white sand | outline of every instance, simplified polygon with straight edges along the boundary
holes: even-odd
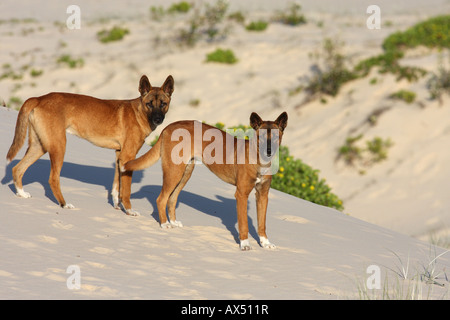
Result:
[[[423,272],[422,267],[427,265],[444,250],[395,232],[273,190],[270,196],[267,221],[269,239],[278,246],[274,251],[262,249],[257,243],[254,197],[252,193],[249,203],[250,240],[253,251],[241,252],[238,245],[234,193],[234,187],[219,180],[203,166],[197,166],[192,178],[180,195],[177,216],[184,224],[183,228],[163,230],[158,225],[155,200],[160,190],[162,177],[159,163],[143,172],[136,172],[132,189],[133,207],[141,212],[141,217],[131,217],[114,209],[107,195],[113,176],[113,151],[98,148],[81,139],[69,136],[67,153],[61,176],[62,189],[66,199],[76,206],[74,210],[61,209],[55,202],[47,183],[49,167],[49,157],[45,156],[29,169],[24,180],[25,189],[34,197],[27,199],[15,197],[11,177],[11,169],[16,160],[6,167],[1,164],[0,171],[5,172],[2,182],[0,201],[2,205],[0,231],[1,242],[0,251],[0,299],[278,299],[359,299],[358,287],[362,287],[370,275],[365,272],[370,265],[380,266],[382,289],[367,290],[370,296],[381,297],[385,281],[397,281],[399,272],[409,266],[408,278],[412,279]],[[1,127],[1,150],[7,150],[11,141],[17,112],[0,109]],[[448,298],[447,287],[429,286],[419,280],[419,286],[423,291],[423,297]],[[81,289],[69,290],[66,283],[70,275],[65,271],[75,264],[81,272]],[[438,282],[448,284],[444,277],[450,265],[450,254],[437,258],[436,275],[440,274]],[[403,295],[393,297],[407,297],[406,288]]]
[[[175,77],[175,90],[170,110],[162,127],[178,119],[195,119],[232,125],[247,123],[250,112],[255,111],[269,120],[285,109],[289,114],[289,123],[283,141],[294,155],[317,169],[344,201],[345,215],[272,190],[269,203],[268,236],[280,248],[273,252],[261,249],[256,242],[256,230],[251,228],[252,252],[238,252],[234,188],[225,184],[199,165],[181,196],[178,211],[185,228],[166,231],[160,229],[153,211],[161,183],[160,164],[134,175],[132,204],[144,216],[131,218],[112,208],[107,196],[113,176],[113,151],[98,148],[70,136],[61,181],[64,196],[77,210],[58,209],[47,183],[49,162],[45,156],[29,169],[24,180],[26,190],[34,196],[30,199],[16,198],[11,179],[11,169],[26,149],[5,169],[1,187],[0,298],[149,298],[252,299],[357,298],[356,280],[366,281],[366,268],[372,264],[380,265],[383,276],[396,279],[400,264],[394,252],[406,262],[409,254],[411,269],[419,270],[430,261],[430,244],[414,240],[411,236],[427,239],[430,231],[447,234],[450,221],[449,175],[450,141],[448,96],[442,106],[429,101],[424,80],[412,84],[374,73],[366,78],[347,84],[336,98],[329,98],[327,103],[313,102],[300,109],[296,108],[304,96],[289,96],[288,91],[299,84],[299,78],[309,74],[312,62],[308,54],[317,50],[325,37],[337,37],[345,42],[345,52],[356,60],[381,52],[381,41],[392,32],[405,29],[420,20],[450,10],[448,1],[379,1],[383,19],[392,23],[379,30],[368,30],[365,25],[368,1],[320,1],[301,1],[308,24],[294,28],[272,23],[264,33],[251,33],[236,25],[224,42],[210,44],[202,42],[192,49],[180,49],[166,40],[184,23],[177,18],[167,18],[160,22],[149,21],[147,0],[118,3],[78,1],[82,11],[82,29],[68,31],[65,26],[67,2],[48,7],[37,1],[23,1],[19,11],[15,1],[1,1],[2,20],[14,18],[35,18],[38,22],[0,23],[0,67],[8,63],[18,73],[27,64],[22,80],[0,80],[0,102],[17,96],[23,100],[53,91],[77,92],[103,98],[137,98],[139,77],[146,73],[153,85],[160,86],[169,73]],[[378,136],[394,141],[386,161],[366,170],[364,175],[335,161],[336,149],[354,132],[364,134],[364,140]],[[231,11],[240,9],[250,17],[269,17],[275,9],[283,9],[288,1],[231,1]],[[1,149],[4,158],[12,140],[17,112],[0,110]],[[240,61],[230,66],[204,63],[205,55],[217,47],[232,48]],[[117,43],[103,44],[96,40],[97,31],[119,24],[129,28],[130,34]],[[436,53],[427,52],[403,60],[405,64],[419,65],[429,70],[437,70]],[[66,287],[68,265],[79,265],[82,273],[82,288],[73,292]],[[418,103],[409,105],[386,98],[400,88],[416,91]],[[70,69],[56,63],[57,58],[66,53],[85,59],[83,68]],[[373,127],[361,125],[374,110],[384,106],[391,107]],[[250,201],[250,223],[256,228],[254,197]],[[449,266],[449,258],[445,255],[437,260],[441,269]],[[440,297],[447,289],[433,285],[435,296]],[[32,68],[44,71],[36,79],[29,75]],[[200,99],[199,107],[191,107],[189,101]],[[368,82],[375,76],[378,80],[374,86]],[[154,41],[159,34],[160,45]]]

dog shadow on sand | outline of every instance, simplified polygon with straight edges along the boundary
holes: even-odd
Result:
[[[84,183],[103,186],[108,192],[108,202],[113,206],[112,196],[110,195],[114,176],[114,162],[111,167],[102,167],[78,164],[69,162],[64,162],[60,176],[66,178],[80,181]],[[22,181],[25,189],[27,184],[36,182],[41,184],[45,191],[45,196],[56,204],[59,204],[53,194],[48,182],[50,171],[50,161],[45,159],[39,159],[32,165],[28,169],[25,173]],[[12,173],[12,168],[21,160],[14,160],[5,167],[5,174],[1,181],[2,186],[8,184],[8,186],[12,192],[16,192],[13,182]],[[137,171],[133,173],[133,182],[141,182],[143,177],[143,171]],[[64,184],[62,181],[61,185],[64,193]]]
[[[222,223],[234,238],[237,243],[239,243],[239,234],[236,226],[237,222],[236,203],[235,198],[228,198],[218,195],[215,196],[216,199],[211,199],[198,194],[182,190],[179,196],[177,206],[181,203],[188,205],[203,214],[207,214],[220,219]],[[103,167],[64,162],[60,176],[66,178],[80,181],[84,183],[103,186],[108,192],[108,202],[113,207],[113,202],[110,194],[114,175],[114,164],[109,167]],[[23,184],[26,191],[26,184],[37,182],[43,186],[45,192],[45,196],[58,205],[58,203],[52,192],[48,181],[50,170],[50,161],[45,159],[39,159],[31,166],[27,170],[23,178]],[[147,199],[153,209],[152,217],[159,222],[159,218],[157,210],[156,200],[161,190],[161,185],[147,185],[131,195],[131,199]],[[1,181],[1,185],[7,185],[14,194],[16,191],[13,183],[12,174],[12,169],[20,160],[14,160],[6,166],[4,176]],[[257,232],[253,224],[251,217],[248,216],[249,234],[256,239],[258,239]],[[144,175],[143,171],[135,171],[133,174],[133,183],[141,183]]]
[[[176,207],[178,209],[180,202],[200,212],[199,214],[206,214],[220,219],[222,223],[235,239],[236,243],[239,243],[239,235],[236,224],[237,224],[236,199],[234,198],[228,198],[218,195],[215,196],[216,199],[211,199],[198,194],[183,190],[182,190],[179,195]],[[161,186],[157,185],[147,185],[131,195],[131,199],[141,199],[146,198],[150,203],[153,209],[152,217],[157,221],[159,221],[156,200],[161,191]],[[253,224],[251,217],[248,217],[249,234],[256,239],[260,239]],[[177,212],[177,216],[183,222],[182,213]]]

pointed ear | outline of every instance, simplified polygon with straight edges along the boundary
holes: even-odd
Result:
[[[174,90],[174,80],[172,76],[170,74],[166,79],[164,83],[161,88],[164,92],[170,96],[171,96]]]
[[[275,121],[276,124],[280,127],[281,131],[284,131],[285,127],[286,129],[288,118],[288,116],[286,112],[283,112]]]
[[[250,117],[250,126],[255,130],[256,130],[260,127],[263,122],[263,121],[257,113],[253,112],[252,113]]]
[[[151,85],[146,75],[143,75],[140,80],[139,85],[139,91],[141,94],[141,96],[143,96],[147,94],[151,89]]]

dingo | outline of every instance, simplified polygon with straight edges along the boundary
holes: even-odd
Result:
[[[283,132],[287,125],[288,114],[284,112],[274,121],[263,121],[256,113],[252,113],[250,119],[250,125],[255,130],[256,138],[244,141],[239,149],[239,140],[214,127],[194,121],[181,121],[170,124],[162,132],[156,144],[148,152],[137,159],[128,162],[120,169],[124,171],[141,170],[152,165],[161,158],[163,174],[163,183],[161,192],[157,199],[157,205],[161,227],[183,226],[176,218],[175,210],[178,195],[189,179],[194,168],[196,158],[201,158],[204,164],[222,180],[236,186],[237,216],[241,251],[251,249],[248,236],[247,200],[251,191],[255,188],[256,194],[258,229],[260,245],[265,248],[276,248],[269,241],[266,234],[266,213],[268,201],[268,194],[273,174],[270,171],[271,161],[264,163],[260,160],[260,152],[270,158],[275,154],[281,142]],[[217,138],[208,140],[189,139],[189,148],[183,148],[183,155],[184,161],[174,161],[174,150],[181,151],[177,147],[180,143],[173,137],[180,137],[175,132],[180,129],[188,132],[192,138],[197,134],[193,131],[196,126],[200,126],[202,131],[200,137],[203,137],[203,132],[211,130]],[[221,143],[219,150],[215,149],[215,155],[220,150],[222,156],[221,161],[208,161],[203,154],[216,140],[229,141],[234,141],[233,153],[227,152],[226,143]],[[251,148],[256,149],[257,159],[251,159]],[[244,161],[239,161],[239,156],[243,151],[247,156]],[[170,222],[167,222],[166,211],[167,204]]]
[[[62,208],[75,208],[66,202],[60,190],[60,173],[63,163],[66,146],[66,132],[76,135],[89,141],[97,146],[116,150],[116,169],[111,193],[115,208],[118,209],[120,200],[126,212],[131,215],[139,215],[136,211],[132,210],[130,201],[132,172],[120,173],[119,166],[134,158],[148,136],[156,127],[162,123],[168,110],[174,88],[174,79],[169,75],[161,87],[152,87],[147,77],[143,75],[140,80],[139,87],[140,97],[130,100],[103,100],[88,96],[68,93],[52,93],[39,97],[30,98],[24,103],[19,112],[16,125],[14,139],[7,155],[7,160],[11,162],[24,143],[28,128],[29,134],[29,146],[23,159],[12,169],[14,182],[18,196],[27,198],[31,195],[23,190],[22,178],[27,168],[48,151],[50,157],[51,167],[49,182],[53,194]]]

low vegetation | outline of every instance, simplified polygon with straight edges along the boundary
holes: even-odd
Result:
[[[297,3],[290,3],[286,9],[282,11],[278,11],[273,18],[274,23],[275,22],[279,22],[287,25],[294,26],[300,25],[306,23],[306,19],[302,13],[301,12],[301,5]]]
[[[0,80],[7,79],[16,80],[20,80],[23,78],[23,74],[15,71],[10,64],[6,63],[2,65],[2,69],[0,75]]]
[[[414,92],[402,89],[390,95],[390,98],[393,99],[397,100],[401,100],[409,104],[410,104],[415,101],[416,95]]]
[[[217,0],[215,4],[206,3],[202,6],[193,6],[192,14],[188,20],[186,28],[179,30],[177,38],[180,45],[194,46],[200,40],[212,41],[225,38],[228,33],[228,28],[223,24],[228,8],[228,2],[224,0]]]
[[[362,76],[367,75],[373,67],[378,67],[380,73],[390,72],[396,75],[398,80],[403,79],[410,81],[415,81],[426,74],[426,70],[416,67],[400,66],[399,61],[404,55],[406,50],[420,46],[439,49],[446,48],[450,48],[450,15],[441,15],[443,16],[434,17],[419,23],[404,31],[398,31],[388,36],[384,41],[382,46],[384,51],[383,54],[363,60],[354,69]]]
[[[430,94],[430,98],[433,100],[437,99],[442,104],[443,102],[441,97],[445,94],[450,95],[450,64],[449,62],[449,67],[446,67],[444,63],[442,53],[439,58],[438,67],[436,72],[432,72],[430,77],[427,82],[427,87]],[[450,62],[450,50],[447,51],[448,57]]]
[[[381,161],[386,160],[388,155],[388,149],[393,146],[391,139],[387,138],[388,139],[383,139],[379,137],[375,137],[371,140],[366,141],[366,149],[369,154],[369,156],[368,160],[369,164],[377,163]]]
[[[42,75],[43,74],[43,70],[38,69],[34,69],[34,68],[30,71],[30,75],[33,77],[37,77]]]
[[[233,64],[237,62],[238,62],[238,60],[235,56],[233,51],[229,49],[223,49],[219,48],[214,51],[208,54],[207,53],[206,62],[213,62],[227,64]]]
[[[112,29],[106,30],[102,30],[97,33],[97,37],[99,41],[103,43],[107,43],[122,40],[125,36],[125,35],[129,34],[129,30],[118,26],[114,26]]]
[[[83,66],[84,64],[84,60],[81,58],[74,58],[72,57],[68,54],[63,54],[57,59],[57,63],[60,64],[62,64],[67,66],[70,68],[78,68]]]
[[[403,52],[409,48],[414,48],[418,46],[425,46],[429,48],[450,48],[450,15],[443,15],[431,18],[419,23],[404,31],[395,32],[386,38],[383,43],[383,49],[387,52]]]
[[[391,251],[398,261],[395,268],[388,268],[392,275],[389,279],[387,272],[383,284],[379,283],[379,288],[368,288],[369,281],[357,281],[357,289],[359,294],[359,298],[365,300],[421,300],[436,299],[433,294],[435,287],[447,287],[449,282],[449,276],[446,270],[438,271],[438,259],[449,253],[450,249],[437,255],[436,248],[433,246],[430,250],[428,261],[421,262],[421,266],[412,265],[408,255],[407,259],[403,259],[396,253]],[[447,299],[448,297],[448,289],[440,298],[438,295],[437,299]]]
[[[356,145],[356,142],[360,140],[363,136],[361,133],[360,135],[352,137],[347,137],[345,142],[338,150],[338,159],[342,158],[345,162],[346,164],[350,165],[354,165],[356,161],[362,159],[362,148]]]
[[[340,210],[344,209],[342,200],[338,196],[331,192],[331,188],[327,184],[325,179],[319,177],[320,171],[306,164],[301,159],[296,159],[289,153],[289,149],[285,146],[281,146],[279,150],[279,171],[273,177],[271,187],[278,190],[317,204],[333,208]]]
[[[251,22],[247,25],[246,26],[246,30],[251,31],[262,31],[266,30],[267,26],[268,26],[268,22],[267,22],[263,20],[260,20]]]
[[[241,11],[237,11],[230,13],[227,17],[227,19],[231,21],[235,21],[237,23],[241,25],[244,25],[246,19],[244,15]]]
[[[337,160],[342,159],[347,165],[355,167],[368,167],[387,159],[388,155],[388,150],[394,145],[390,138],[384,139],[380,137],[375,137],[370,140],[366,140],[364,147],[357,143],[363,139],[363,134],[358,134],[360,135],[347,137],[345,142],[338,150]],[[360,173],[365,173],[365,170],[360,170]]]
[[[184,1],[182,1],[178,3],[174,3],[168,8],[167,12],[170,14],[177,13],[186,13],[192,8],[192,4],[189,4],[191,3]]]
[[[306,102],[318,98],[325,102],[323,95],[336,96],[343,84],[356,79],[366,77],[373,68],[377,68],[380,74],[390,73],[395,75],[398,81],[404,79],[410,82],[416,81],[425,76],[427,71],[418,67],[400,65],[400,59],[404,57],[406,50],[420,46],[442,50],[450,48],[450,15],[443,15],[421,22],[406,30],[393,33],[385,39],[382,46],[384,53],[364,59],[355,64],[353,68],[346,66],[347,59],[341,52],[342,44],[335,40],[325,39],[322,50],[316,57],[322,59],[321,63],[316,63],[313,67],[313,75],[307,79],[307,83],[301,86],[307,94]],[[450,92],[449,70],[441,67],[434,73],[428,83],[431,98],[439,99],[444,92]],[[408,95],[407,99],[411,99],[412,95]]]
[[[152,6],[150,7],[150,11],[151,19],[156,21],[160,21],[162,20],[164,16],[169,15],[181,14],[185,14],[191,10],[193,6],[190,2],[182,1],[178,3],[173,3],[170,7],[166,9],[162,6]]]
[[[343,84],[358,77],[346,66],[348,62],[346,57],[341,53],[342,43],[336,40],[325,38],[322,49],[319,53],[315,54],[314,58],[319,61],[314,64],[312,76],[307,79],[307,82],[303,89],[308,94],[307,101],[318,97],[323,99],[323,95],[336,96]]]

